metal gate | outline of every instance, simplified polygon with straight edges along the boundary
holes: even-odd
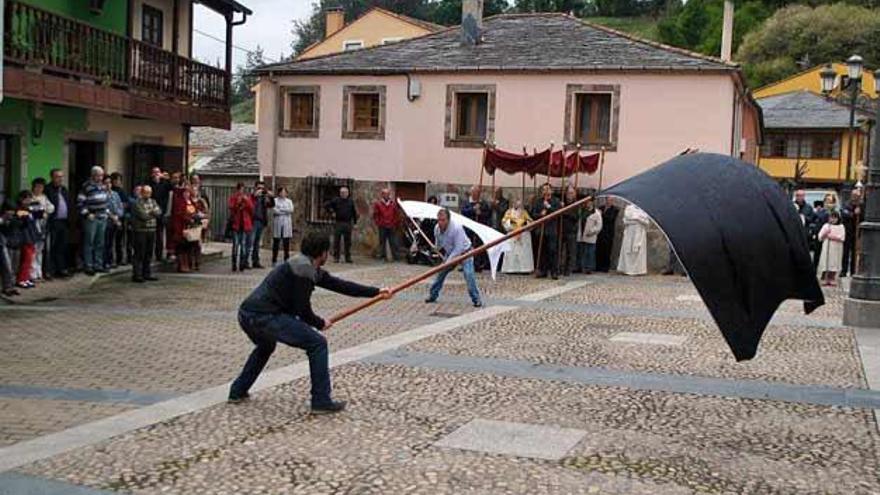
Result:
[[[228,200],[235,192],[235,186],[204,185],[200,188],[208,200],[210,207],[210,221],[209,228],[212,241],[216,241],[220,242],[224,241],[225,230],[228,217]]]

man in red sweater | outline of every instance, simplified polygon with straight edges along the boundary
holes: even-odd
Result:
[[[388,188],[382,189],[380,199],[375,202],[373,206],[373,219],[379,231],[379,239],[380,257],[387,262],[386,249],[386,242],[389,245],[394,262],[399,260],[397,250],[396,239],[394,234],[398,221],[397,206],[394,201]]]

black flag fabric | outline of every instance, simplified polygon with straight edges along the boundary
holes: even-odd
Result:
[[[806,314],[824,304],[824,297],[814,272],[802,223],[791,201],[771,178],[757,167],[725,155],[705,153],[697,153],[679,156],[603,191],[599,195],[619,197],[642,208],[658,225],[667,237],[738,361],[752,359],[755,355],[763,332],[781,303],[788,298],[803,300]]]

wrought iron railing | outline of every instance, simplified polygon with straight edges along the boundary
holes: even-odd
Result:
[[[13,0],[6,3],[5,22],[4,57],[8,63],[26,66],[37,66],[48,72],[90,79],[98,83],[142,91],[152,95],[205,106],[228,108],[229,75],[225,71],[181,56],[146,43],[94,27],[86,23]]]

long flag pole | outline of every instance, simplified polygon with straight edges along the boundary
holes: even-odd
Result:
[[[395,294],[411,287],[443,271],[448,270],[468,259],[481,254],[493,247],[544,224],[574,208],[578,207],[593,197],[588,196],[569,205],[521,227],[503,236],[462,254],[437,266],[432,268],[421,274],[407,280],[389,289],[391,293]],[[331,317],[330,321],[334,324],[383,300],[382,296],[376,296],[357,305],[347,309]]]
[[[539,274],[541,273],[541,265],[543,245],[545,229],[543,222],[539,238],[538,248],[537,253],[538,263],[535,264],[536,273]],[[550,180],[552,161],[554,144],[551,142],[550,150],[550,154],[548,159],[547,178],[547,184],[550,184]],[[551,196],[552,194],[552,185],[551,187]],[[564,158],[564,150],[563,152],[563,160]]]

